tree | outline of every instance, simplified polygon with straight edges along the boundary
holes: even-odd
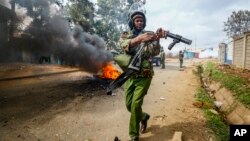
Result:
[[[71,4],[66,6],[66,8],[70,16],[75,24],[77,24],[81,25],[85,32],[93,33],[98,35],[102,37],[106,42],[108,49],[117,49],[117,43],[119,39],[120,35],[123,30],[127,29],[127,22],[128,10],[129,8],[135,0],[97,0],[97,1],[96,5],[91,2],[88,0],[69,0]],[[143,0],[144,5],[145,4],[145,0]]]
[[[128,9],[133,2],[132,0],[97,0],[97,4],[98,8],[96,12],[97,16],[95,26],[96,33],[104,38],[104,39],[107,43],[108,48],[111,49],[117,49],[117,43],[119,39],[120,35],[120,34],[127,24],[127,17]]]
[[[241,10],[239,11],[233,11],[231,15],[225,23],[224,21],[224,30],[227,34],[230,37],[235,36],[239,36],[243,34],[245,32],[250,31],[250,11],[246,10]]]
[[[74,23],[80,25],[83,29],[85,32],[94,33],[93,27],[94,23],[94,14],[95,10],[94,8],[94,4],[88,0],[68,0],[72,3],[69,5],[67,5],[67,10],[72,19]]]

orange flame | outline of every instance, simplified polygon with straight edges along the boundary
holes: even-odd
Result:
[[[113,79],[113,80],[117,78],[121,73],[122,72],[120,72],[115,68],[113,67],[111,63],[108,63],[107,65],[101,68],[101,74],[98,76],[102,78]]]

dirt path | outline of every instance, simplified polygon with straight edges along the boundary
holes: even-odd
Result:
[[[83,141],[87,140],[96,141],[112,141],[116,135],[123,141],[129,140],[128,130],[129,114],[126,110],[124,101],[124,97],[122,88],[117,90],[114,97],[105,95],[105,84],[98,83],[90,77],[92,75],[82,72],[70,72],[63,74],[34,78],[27,78],[23,80],[0,81],[0,140],[6,141],[11,140],[64,141]],[[141,141],[166,141],[171,139],[175,131],[179,131],[183,132],[183,141],[209,141],[213,139],[211,131],[205,127],[205,119],[201,110],[193,107],[194,97],[195,91],[198,86],[198,81],[192,73],[194,60],[185,62],[186,67],[184,71],[179,71],[177,60],[167,61],[165,70],[155,67],[155,74],[149,91],[144,100],[143,110],[151,114],[149,122],[148,132],[140,136]]]

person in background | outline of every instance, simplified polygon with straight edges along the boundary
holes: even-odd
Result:
[[[180,65],[180,69],[184,68],[183,67],[183,61],[184,55],[183,51],[180,50],[179,53],[179,57]]]
[[[165,69],[165,53],[163,47],[161,47],[161,51],[160,55],[161,61],[161,65],[162,67],[160,68]]]

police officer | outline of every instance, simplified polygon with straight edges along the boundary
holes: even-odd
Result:
[[[160,55],[161,61],[161,65],[162,67],[160,68],[165,69],[165,53],[163,49],[163,47],[161,47],[161,51]]]
[[[142,63],[139,72],[130,77],[125,83],[125,94],[126,104],[127,110],[131,113],[129,125],[129,134],[132,140],[133,141],[139,141],[139,132],[144,133],[147,127],[147,122],[150,117],[150,115],[142,111],[142,107],[144,96],[146,95],[150,85],[152,78],[154,74],[152,63],[150,62],[150,58],[159,54],[160,52],[160,45],[159,40],[167,33],[163,29],[159,28],[156,33],[144,31],[146,24],[146,18],[144,12],[137,11],[130,14],[128,25],[129,23],[130,30],[122,33],[119,43],[120,47],[128,54],[134,57],[139,46],[143,42],[150,42],[145,48],[142,54]]]
[[[179,53],[179,57],[180,65],[180,69],[184,68],[183,67],[183,62],[184,54],[180,49]]]

